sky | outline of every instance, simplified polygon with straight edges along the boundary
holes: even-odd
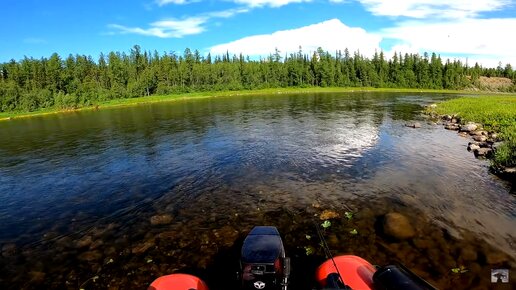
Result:
[[[186,48],[197,49],[203,54],[244,54],[256,59],[272,54],[277,48],[282,55],[300,51],[310,53],[321,47],[325,50],[333,52],[347,48],[352,52],[358,50],[366,57],[371,57],[375,51],[383,51],[389,58],[394,52],[409,53],[438,53],[444,58],[459,59],[473,65],[477,62],[485,67],[495,67],[501,62],[504,66],[507,62],[516,68],[516,0],[224,0],[220,1],[204,0],[128,0],[124,1],[104,0],[57,0],[53,1],[37,0],[2,0],[0,4],[2,24],[0,28],[0,62],[27,57],[48,57],[55,52],[64,57],[70,54],[91,55],[95,60],[101,52],[128,51],[136,44],[141,46],[143,50],[182,54]]]

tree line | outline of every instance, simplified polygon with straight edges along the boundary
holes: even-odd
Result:
[[[241,55],[201,55],[199,51],[187,49],[181,54],[144,51],[136,44],[129,52],[111,52],[96,59],[85,55],[70,55],[64,59],[56,53],[47,58],[36,59],[27,57],[19,61],[13,60],[0,64],[0,112],[29,111],[50,107],[71,108],[93,105],[113,99],[130,98],[160,94],[231,90],[245,90],[286,87],[367,87],[445,89],[463,89],[474,86],[479,87],[479,76],[511,78],[515,82],[516,74],[509,63],[504,68],[500,62],[498,68],[484,68],[478,64],[471,66],[458,60],[443,60],[436,54],[408,54],[396,53],[389,58],[382,52],[377,52],[369,59],[357,52],[351,53],[347,50],[331,53],[320,48],[312,54],[305,54],[300,47],[299,52],[282,55],[278,49],[267,57],[256,60]],[[507,91],[516,91],[516,86],[512,85]]]

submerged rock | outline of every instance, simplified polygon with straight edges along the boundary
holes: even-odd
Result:
[[[36,271],[31,271],[29,272],[30,282],[36,284],[42,283],[45,279],[46,274],[44,272]]]
[[[164,225],[169,224],[171,223],[173,219],[171,215],[167,214],[162,214],[164,215],[156,215],[151,217],[150,219],[150,223],[153,225]]]
[[[500,264],[508,261],[508,257],[503,253],[499,252],[490,251],[486,253],[485,254],[486,262],[491,265],[498,264]]]
[[[410,223],[407,217],[399,213],[392,212],[385,215],[383,223],[383,232],[387,235],[393,238],[400,240],[409,239],[414,237],[416,233],[414,229]]]
[[[326,220],[338,218],[341,216],[336,212],[331,210],[325,210],[321,213],[320,218],[322,220]]]
[[[131,251],[134,254],[140,254],[144,253],[150,248],[154,246],[155,244],[154,240],[149,240],[142,243],[140,243],[133,247]]]
[[[8,244],[4,244],[1,249],[1,253],[3,257],[8,257],[13,255],[16,253],[17,249],[16,245],[14,243],[10,243]]]
[[[86,247],[90,246],[93,242],[93,241],[92,237],[88,235],[83,237],[79,240],[76,243],[76,247],[79,248]]]
[[[78,258],[79,260],[84,261],[91,262],[100,260],[102,258],[102,254],[98,251],[87,251],[89,252],[85,252],[79,255]]]
[[[461,249],[460,253],[460,257],[465,261],[476,261],[478,257],[477,251],[471,247],[465,247]]]

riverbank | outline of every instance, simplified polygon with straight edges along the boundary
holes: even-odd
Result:
[[[276,88],[256,90],[225,91],[213,92],[202,92],[178,94],[161,95],[157,95],[134,98],[122,99],[116,99],[87,106],[70,109],[57,108],[53,107],[30,112],[0,112],[0,121],[21,118],[44,115],[79,111],[86,110],[93,110],[113,107],[130,106],[146,103],[151,103],[164,102],[191,99],[219,97],[239,95],[282,94],[297,94],[320,93],[360,92],[391,92],[414,93],[435,93],[458,94],[478,94],[478,92],[470,91],[443,90],[421,89],[384,88],[349,88],[333,87],[329,88],[315,87],[309,88]],[[487,93],[490,94],[497,94],[495,93]]]
[[[484,142],[487,140],[480,140],[482,135],[489,136],[488,143],[500,142],[498,146],[495,146],[492,158],[492,168],[496,173],[509,174],[514,178],[514,173],[510,174],[512,168],[516,167],[516,96],[505,95],[507,96],[468,96],[450,100],[440,103],[433,107],[429,108],[430,113],[436,114],[440,116],[457,116],[454,118],[446,118],[451,122],[455,118],[456,122],[465,125],[469,122],[479,123],[483,126],[483,130],[476,129],[467,131],[471,136],[479,135],[478,141]],[[455,129],[459,130],[458,124]],[[460,131],[466,132],[461,129]]]

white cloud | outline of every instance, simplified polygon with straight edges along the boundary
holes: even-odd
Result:
[[[397,39],[401,43],[392,49],[401,52],[435,52],[445,55],[468,56],[470,63],[477,60],[486,66],[496,66],[499,61],[516,65],[516,41],[512,36],[516,27],[516,18],[494,19],[470,19],[460,19],[453,21],[445,21],[437,23],[429,23],[418,21],[403,22],[394,27],[382,30],[380,33],[384,38]]]
[[[477,16],[479,13],[499,10],[511,4],[511,0],[357,0],[365,6],[367,10],[375,15],[390,16],[403,16],[417,18],[435,17],[442,18],[461,18]]]
[[[158,5],[159,6],[163,6],[169,4],[174,4],[178,5],[187,4],[194,2],[195,1],[183,0],[156,0],[156,2]]]
[[[355,28],[347,26],[337,19],[333,19],[324,22],[295,29],[280,31],[269,34],[250,36],[231,42],[214,46],[210,48],[210,52],[214,54],[222,54],[228,51],[233,54],[243,53],[244,55],[257,56],[263,56],[274,52],[276,48],[283,54],[297,52],[300,45],[304,52],[314,51],[319,47],[332,52],[348,48],[351,52],[358,50],[365,55],[372,55],[375,50],[379,50],[380,36],[369,33],[361,28]]]
[[[127,27],[122,25],[114,24],[109,25],[109,27],[116,30],[121,33],[128,34],[126,33],[136,34],[159,37],[162,38],[180,38],[187,35],[192,35],[201,33],[206,30],[203,26],[209,18],[203,17],[191,17],[180,20],[174,19],[163,20],[151,23],[149,28],[131,27]]]
[[[199,34],[207,30],[205,26],[208,21],[213,18],[228,18],[238,14],[249,12],[249,8],[234,8],[236,9],[231,9],[206,13],[197,16],[184,18],[185,19],[167,19],[154,22],[149,24],[150,27],[146,28],[136,27],[129,27],[117,24],[110,24],[108,27],[115,30],[119,33],[126,34],[137,34],[165,38],[180,38],[189,35]]]
[[[236,9],[231,9],[220,11],[211,12],[204,14],[206,16],[210,18],[229,18],[234,16],[235,15],[243,13],[246,13],[250,11],[248,8],[234,8]]]
[[[275,7],[279,7],[293,3],[297,3],[310,2],[313,0],[232,0],[232,2],[234,2],[238,4],[243,4],[247,5],[251,7],[261,7],[266,6]]]

